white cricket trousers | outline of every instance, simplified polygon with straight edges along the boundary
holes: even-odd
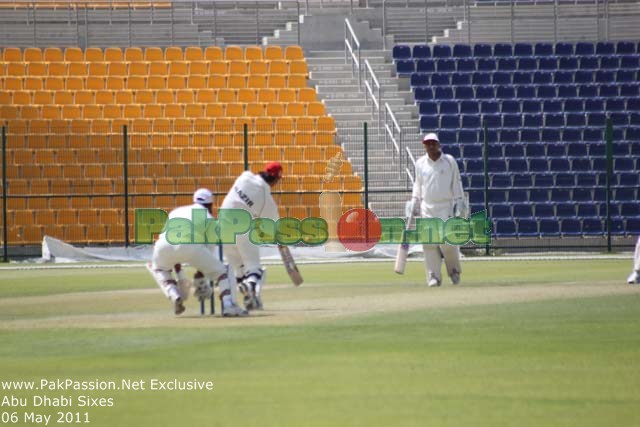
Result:
[[[226,268],[213,252],[212,248],[206,245],[200,244],[184,244],[174,245],[161,238],[155,243],[152,259],[153,268],[159,270],[172,270],[175,264],[188,264],[204,274],[204,276],[210,279],[215,280],[226,271]]]
[[[427,279],[427,283],[431,278],[435,278],[442,284],[442,260],[444,260],[448,275],[451,276],[454,272],[461,273],[462,271],[460,261],[460,251],[458,246],[454,246],[447,244],[424,244],[423,247],[425,268]],[[423,202],[421,208],[421,216],[424,218],[440,218],[445,221],[453,215],[453,201],[450,202],[428,208]]]
[[[229,264],[234,271],[235,276],[239,279],[248,274],[253,273],[259,273],[262,268],[260,261],[260,247],[250,241],[248,232],[247,234],[238,235],[236,239],[236,244],[231,244],[223,245],[223,252]]]
[[[637,242],[635,250],[634,259],[634,270],[636,271],[640,271],[640,237],[639,235]]]

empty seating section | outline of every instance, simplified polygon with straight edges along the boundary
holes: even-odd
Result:
[[[420,113],[420,127],[423,132],[438,131],[445,150],[457,156],[474,211],[484,207],[482,146],[484,125],[488,126],[490,190],[490,213],[497,237],[556,236],[579,236],[602,235],[605,231],[605,130],[608,117],[613,125],[613,233],[620,235],[637,234],[640,214],[637,204],[640,161],[640,46],[637,42],[615,42],[485,44],[448,46],[438,45],[394,46],[393,55],[398,74],[409,78]]]
[[[26,195],[30,197],[9,199],[12,242],[38,243],[44,233],[75,242],[120,242],[124,241],[123,196],[123,128],[127,125],[130,206],[170,209],[179,204],[189,203],[189,195],[197,187],[205,186],[224,194],[243,169],[243,146],[246,126],[251,169],[260,170],[268,160],[283,161],[285,180],[275,192],[322,191],[320,176],[324,174],[327,161],[341,150],[335,143],[336,124],[318,100],[315,89],[307,86],[307,66],[300,47],[227,46],[223,49],[214,46],[205,48],[87,48],[5,49],[0,52],[0,120],[7,128],[8,152],[7,170],[9,195]],[[318,205],[296,195],[277,195],[282,216],[319,215]],[[360,192],[362,184],[352,171],[350,163],[346,163],[337,179],[340,190]],[[360,206],[357,196],[346,207]]]

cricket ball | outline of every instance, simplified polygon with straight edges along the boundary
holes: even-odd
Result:
[[[371,249],[380,239],[382,230],[380,221],[374,213],[367,209],[359,208],[349,210],[342,215],[338,223],[338,237],[343,246],[352,251],[365,251]]]

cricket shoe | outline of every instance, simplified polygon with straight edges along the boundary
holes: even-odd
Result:
[[[254,294],[254,306],[256,310],[263,310],[263,306],[261,298],[261,296],[257,294]]]
[[[439,280],[437,278],[433,277],[428,281],[427,287],[439,287],[441,284]]]
[[[460,273],[454,270],[450,277],[451,280],[453,285],[458,285],[460,282]]]
[[[183,313],[186,309],[183,303],[183,299],[181,298],[177,298],[174,303],[174,311],[175,315],[179,315]]]
[[[222,310],[223,316],[224,317],[247,317],[249,314],[247,310],[243,309],[234,303],[228,306],[223,306]]]
[[[256,301],[252,292],[249,287],[246,283],[243,282],[238,285],[238,289],[243,296],[243,300],[244,306],[246,310],[251,310],[256,309]]]
[[[638,271],[633,271],[629,277],[628,276],[627,283],[630,284],[640,284],[640,272]]]

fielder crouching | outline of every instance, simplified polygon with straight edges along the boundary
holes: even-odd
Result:
[[[245,316],[249,314],[237,305],[232,298],[234,284],[229,278],[228,268],[214,255],[215,245],[203,244],[172,244],[167,241],[164,231],[155,243],[152,259],[148,267],[156,282],[165,295],[174,303],[174,311],[177,316],[185,311],[184,302],[188,298],[191,282],[180,265],[188,264],[198,270],[193,279],[194,295],[197,299],[206,299],[211,297],[213,289],[208,283],[212,279],[217,285],[219,290],[223,316],[230,317]],[[207,209],[207,218],[212,218],[212,205],[213,199],[211,191],[207,189],[199,189],[194,193],[193,204],[176,208],[169,213],[168,218],[179,218],[192,219],[192,211],[198,209]],[[175,279],[172,270],[176,271]]]
[[[442,153],[440,143],[436,133],[428,133],[422,140],[427,153],[416,161],[415,171],[416,175],[409,209],[413,211],[415,217],[448,219],[455,216],[466,216],[467,209],[458,166],[455,159],[450,155]],[[444,257],[447,272],[453,284],[459,284],[462,270],[460,263],[460,247],[447,244],[424,244],[423,247],[428,287],[441,286],[442,281],[441,264]]]

